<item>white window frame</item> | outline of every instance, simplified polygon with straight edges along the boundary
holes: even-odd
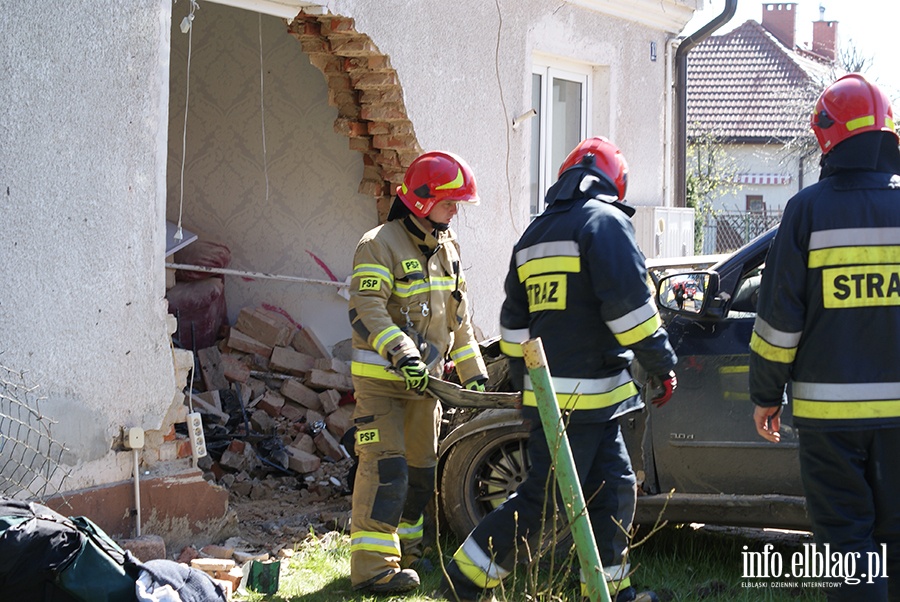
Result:
[[[555,182],[559,165],[552,165],[550,154],[550,142],[554,129],[552,112],[546,110],[554,79],[579,83],[581,87],[581,109],[580,140],[589,137],[591,132],[593,71],[590,65],[545,57],[534,57],[532,67],[532,75],[541,75],[540,107],[534,107],[538,112],[533,128],[538,129],[540,142],[539,149],[538,189],[537,212],[533,212],[531,190],[534,174],[529,173],[529,202],[532,220],[545,209],[544,197],[549,187]]]

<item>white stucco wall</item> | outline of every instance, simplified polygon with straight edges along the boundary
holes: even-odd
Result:
[[[0,208],[0,274],[0,364],[28,372],[27,381],[40,386],[43,413],[55,422],[52,435],[68,448],[62,459],[73,472],[66,486],[75,488],[129,477],[131,456],[109,451],[122,426],[158,428],[175,390],[173,366],[165,324],[163,255],[164,241],[164,164],[168,97],[167,93],[170,0],[148,0],[101,4],[80,0],[67,3],[63,12],[55,4],[34,0],[4,3],[0,18],[0,69],[4,79],[0,91]]]
[[[727,156],[734,160],[738,173],[755,174],[779,174],[790,177],[790,182],[783,184],[743,184],[738,191],[717,198],[714,202],[714,208],[731,211],[746,211],[746,196],[751,195],[762,195],[767,210],[782,210],[789,199],[801,189],[800,162],[798,154],[790,154],[782,147],[775,145],[749,144],[726,145]],[[818,181],[818,155],[803,162],[802,187],[806,187]]]

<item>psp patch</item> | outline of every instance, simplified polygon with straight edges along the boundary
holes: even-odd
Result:
[[[379,429],[369,429],[367,430],[358,430],[356,434],[356,445],[362,445],[380,442]]]
[[[379,290],[381,286],[381,279],[376,277],[365,277],[360,280],[359,287],[359,291]]]

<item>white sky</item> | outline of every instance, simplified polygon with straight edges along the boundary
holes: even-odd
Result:
[[[838,22],[838,46],[852,44],[864,56],[872,59],[872,66],[865,72],[866,76],[876,81],[892,99],[895,108],[900,108],[900,61],[897,56],[900,50],[900,1],[896,0],[793,0],[796,4],[796,42],[802,46],[809,47],[812,35],[812,21],[819,20],[819,4],[825,7],[824,20]],[[738,0],[735,16],[712,35],[719,35],[728,32],[749,19],[761,22],[764,2],[757,0]],[[705,10],[696,12],[683,33],[687,36],[723,12],[726,0],[704,0]]]

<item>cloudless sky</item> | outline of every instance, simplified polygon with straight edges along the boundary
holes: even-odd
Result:
[[[838,48],[851,44],[864,56],[872,59],[871,66],[864,72],[866,76],[876,81],[892,99],[896,114],[900,107],[900,0],[796,0],[796,44],[809,49],[812,37],[812,22],[819,19],[819,6],[825,7],[824,20],[838,22]],[[727,32],[751,19],[761,23],[764,4],[773,4],[755,0],[738,0],[735,16],[712,35],[720,35]],[[687,35],[694,32],[723,12],[726,2],[722,0],[705,0],[703,10],[696,12],[683,33]]]

